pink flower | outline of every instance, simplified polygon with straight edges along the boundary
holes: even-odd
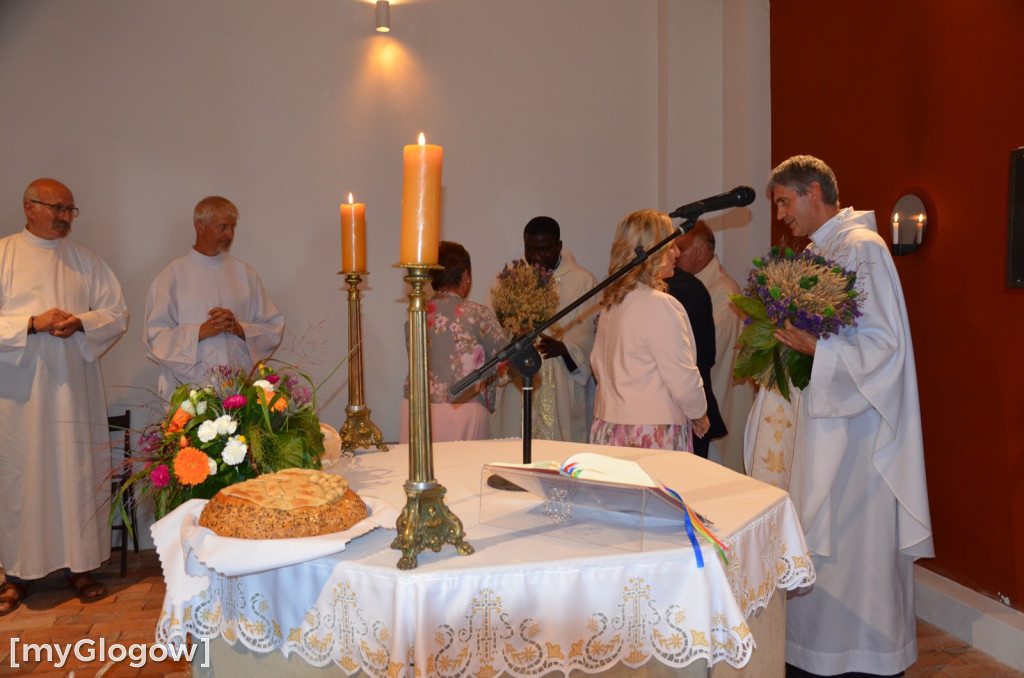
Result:
[[[463,373],[466,374],[482,366],[485,360],[485,351],[481,344],[475,344],[471,353],[460,355]]]
[[[170,479],[170,475],[168,467],[162,464],[154,467],[150,472],[150,479],[154,487],[159,488],[166,487],[169,483]]]
[[[281,377],[280,376],[275,374],[271,374],[266,377],[266,380],[272,384],[276,384],[280,381]]]
[[[226,410],[236,409],[244,406],[247,404],[247,400],[245,396],[241,394],[237,394],[228,397],[223,401],[223,405]]]

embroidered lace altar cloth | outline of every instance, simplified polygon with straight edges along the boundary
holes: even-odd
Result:
[[[717,535],[731,546],[726,567],[707,543],[701,547],[705,566],[699,569],[690,544],[640,553],[504,530],[478,522],[480,470],[485,463],[521,461],[521,442],[516,440],[434,444],[434,476],[447,488],[446,503],[462,521],[475,554],[460,557],[452,546],[419,554],[419,567],[405,571],[396,568],[400,553],[390,548],[394,529],[377,529],[346,543],[343,551],[288,566],[247,575],[226,577],[193,558],[171,557],[163,560],[168,589],[156,635],[158,642],[181,642],[186,634],[220,639],[256,652],[296,655],[313,667],[334,666],[349,676],[360,672],[373,676],[536,676],[580,671],[591,673],[654,662],[680,668],[701,659],[742,667],[749,661],[756,644],[745,619],[766,606],[776,590],[809,585],[815,577],[794,508],[785,492],[688,454],[534,440],[533,459],[562,459],[581,450],[638,461],[651,476],[678,491],[687,503],[714,522]],[[359,494],[402,507],[408,468],[407,446],[396,446],[391,452],[361,453],[344,473]],[[197,589],[178,585],[185,571],[206,580]],[[157,536],[174,532],[159,524],[153,528],[160,554],[173,550]]]

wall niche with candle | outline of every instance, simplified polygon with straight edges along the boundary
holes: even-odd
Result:
[[[929,215],[923,199],[914,192],[907,192],[899,198],[894,207],[890,219],[890,224],[892,231],[892,253],[896,256],[908,255],[921,247],[927,235],[929,224]]]

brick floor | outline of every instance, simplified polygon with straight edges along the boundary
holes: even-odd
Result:
[[[106,649],[118,644],[128,649],[133,644],[152,644],[165,590],[162,573],[154,550],[148,550],[139,555],[130,554],[127,577],[119,577],[119,553],[100,569],[97,578],[109,587],[107,596],[95,602],[83,603],[74,595],[58,572],[35,584],[30,595],[18,610],[0,619],[0,676],[30,676],[34,678],[94,678],[106,667],[103,678],[119,678],[131,676],[182,678],[192,675],[187,661],[146,662],[143,667],[131,667],[131,663],[140,663],[127,656],[120,662],[99,660],[99,645],[102,637]],[[83,646],[80,655],[86,657],[91,652],[94,659],[90,661],[77,660],[73,651],[69,653],[65,664],[56,668],[59,658],[54,656],[51,661],[25,661],[22,652],[26,643],[76,643],[84,639],[93,641],[92,646]],[[11,638],[18,638],[17,657],[11,658]],[[30,651],[29,658],[34,659],[36,654]]]
[[[151,643],[166,589],[155,551],[148,550],[139,555],[130,554],[127,577],[119,578],[119,559],[117,554],[101,568],[98,578],[108,586],[108,596],[93,603],[81,603],[67,587],[62,576],[55,574],[36,584],[30,596],[16,612],[0,618],[0,676],[30,676],[34,678],[68,678],[72,671],[75,678],[94,678],[109,663],[96,660],[85,662],[75,659],[71,652],[67,663],[58,669],[52,662],[25,662],[21,657],[11,658],[11,637],[19,638],[21,643],[75,643],[83,639],[94,640],[92,648],[97,656],[101,636],[107,645],[121,643],[126,647],[136,643]],[[1024,678],[1024,674],[999,663],[957,638],[928,623],[918,621],[919,660],[905,673],[907,678],[943,677],[958,678]],[[109,664],[103,678],[138,676],[149,678],[186,678],[192,675],[187,661],[147,662],[144,667],[132,668],[129,657],[120,662]]]

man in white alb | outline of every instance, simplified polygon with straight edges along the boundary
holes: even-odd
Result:
[[[212,371],[222,367],[248,369],[258,360],[269,357],[281,342],[284,329],[284,319],[263,287],[258,275],[250,266],[228,254],[237,224],[239,210],[228,200],[217,195],[202,199],[195,207],[193,221],[196,234],[195,244],[187,254],[172,261],[156,278],[150,288],[145,317],[144,340],[149,356],[160,365],[158,393],[167,399],[180,383],[203,385],[209,382]]]
[[[812,586],[790,594],[787,604],[787,677],[844,674],[901,675],[917,658],[913,560],[934,555],[927,494],[916,372],[908,318],[898,274],[886,244],[877,232],[874,213],[840,208],[835,176],[825,163],[812,156],[794,156],[773,169],[768,186],[780,220],[797,236],[809,236],[811,250],[856,273],[862,297],[860,319],[834,335],[821,339],[788,323],[775,334],[783,344],[814,357],[809,386],[792,394],[795,437],[788,488],[803,526],[817,576]],[[755,477],[760,477],[753,458],[766,452],[760,442],[775,437],[758,435],[758,429],[777,425],[779,419],[768,409],[769,389],[760,389],[747,425],[745,461]]]
[[[535,380],[532,417],[532,436],[538,439],[567,441],[583,443],[588,441],[590,422],[587,415],[586,385],[591,375],[589,356],[594,342],[596,303],[591,300],[566,316],[540,336],[536,347],[543,358],[543,365]],[[524,258],[529,264],[549,269],[558,287],[559,311],[596,285],[595,277],[576,262],[572,254],[562,248],[559,223],[546,215],[530,219],[524,229]],[[491,418],[490,434],[492,438],[517,437],[522,436],[522,382],[516,374],[512,381],[498,389],[497,406]],[[487,304],[493,308],[490,293]]]
[[[23,200],[26,228],[0,240],[0,469],[0,564],[7,578],[0,588],[0,616],[13,612],[30,591],[31,582],[63,567],[69,586],[84,603],[103,597],[107,588],[89,573],[109,557],[110,448],[105,395],[99,359],[126,331],[129,316],[120,285],[112,271],[94,251],[67,237],[79,212],[70,189],[53,179],[38,179],[26,187]]]

